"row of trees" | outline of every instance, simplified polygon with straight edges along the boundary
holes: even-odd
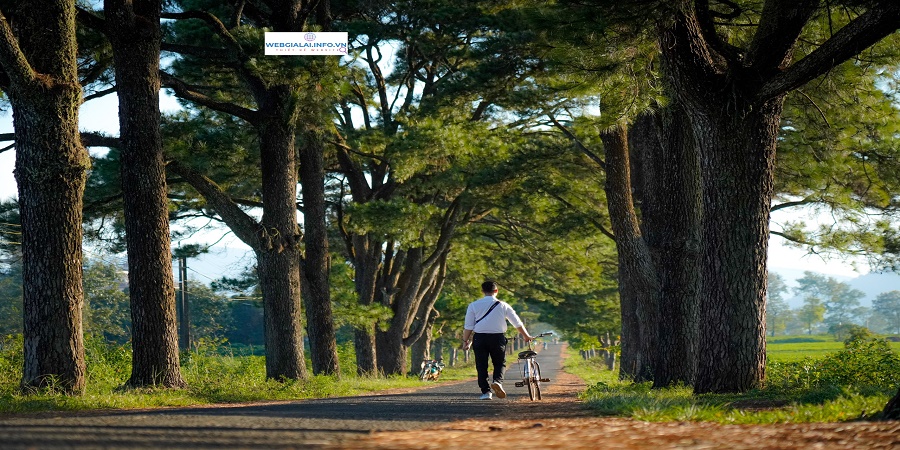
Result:
[[[864,293],[832,278],[811,272],[805,272],[803,277],[797,280],[798,285],[791,290],[781,277],[770,272],[767,305],[767,329],[772,336],[778,333],[795,334],[819,332],[833,332],[840,331],[842,326],[855,325],[863,326],[877,332],[900,334],[900,290],[881,293],[873,300],[871,308],[861,306],[860,300],[866,297]],[[802,305],[795,309],[790,308],[786,298],[792,293],[802,299]]]
[[[119,176],[91,177],[92,192],[113,191],[89,201],[91,220],[120,215],[129,259],[135,359],[131,383],[178,385],[167,220],[170,195],[175,217],[200,214],[218,218],[255,251],[265,314],[267,377],[304,378],[301,310],[310,339],[314,373],[337,373],[332,292],[336,254],[351,266],[357,314],[356,351],[360,373],[403,373],[407,349],[436,324],[442,301],[455,311],[483,275],[505,276],[517,297],[541,302],[548,321],[573,322],[572,310],[593,312],[570,329],[597,337],[609,329],[609,317],[614,279],[621,304],[622,375],[661,386],[686,382],[698,392],[742,391],[758,386],[764,378],[766,263],[770,210],[818,203],[846,216],[883,211],[885,220],[807,233],[798,223],[774,232],[802,244],[894,256],[897,236],[892,217],[897,183],[892,130],[882,118],[897,116],[890,97],[876,87],[894,75],[900,7],[894,2],[678,1],[525,3],[260,1],[167,1],[165,14],[158,2],[105,2],[102,12],[59,0],[51,7],[0,4],[9,22],[0,20],[0,61],[10,80],[2,85],[13,107],[23,233],[25,334],[29,341],[25,385],[40,385],[49,373],[78,390],[83,381],[83,362],[79,363],[81,195],[87,159],[80,142],[115,147],[108,160],[121,168]],[[260,44],[263,31],[338,30],[350,30],[355,58],[265,58]],[[82,81],[98,95],[110,89],[112,59],[123,133],[117,138],[77,135],[76,121]],[[158,82],[182,99],[185,113],[159,122]],[[46,22],[57,22],[56,41],[23,42]],[[51,332],[39,311],[47,306],[60,321]],[[58,339],[74,353],[43,357]],[[173,57],[172,64],[159,72],[160,50]],[[76,13],[85,38],[76,44]],[[71,89],[40,89],[48,80]],[[67,237],[55,245],[47,234]],[[45,205],[71,208],[50,213]],[[819,104],[841,105],[826,113]],[[385,309],[391,319],[375,323]],[[72,117],[48,113],[65,109]]]

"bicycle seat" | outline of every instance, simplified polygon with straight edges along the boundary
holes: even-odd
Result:
[[[523,351],[518,354],[518,358],[521,359],[525,359],[534,357],[538,354],[536,352],[529,350],[525,351]]]

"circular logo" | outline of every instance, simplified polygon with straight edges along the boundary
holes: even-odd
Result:
[[[315,33],[311,32],[304,34],[304,38],[305,40],[310,42],[315,40],[316,38],[316,37]]]

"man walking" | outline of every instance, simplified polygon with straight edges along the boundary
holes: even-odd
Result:
[[[519,317],[510,305],[497,299],[498,287],[497,283],[493,281],[485,281],[482,285],[482,290],[484,297],[469,304],[467,310],[465,318],[462,349],[467,350],[471,347],[474,353],[479,386],[482,393],[481,400],[488,400],[492,399],[492,392],[499,398],[505,398],[506,394],[502,385],[505,368],[506,350],[507,339],[505,335],[507,319],[517,329],[527,342],[533,339],[528,333]],[[493,364],[492,382],[488,382],[488,361],[489,357]]]

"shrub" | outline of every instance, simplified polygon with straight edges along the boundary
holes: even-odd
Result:
[[[888,343],[882,339],[860,337],[849,339],[845,344],[845,349],[827,356],[822,360],[820,384],[851,386],[893,387],[897,385],[900,380],[900,356],[893,352]]]
[[[22,369],[24,360],[23,343],[23,337],[20,333],[14,335],[0,336],[0,395],[11,394],[17,391],[22,375]]]
[[[771,362],[767,367],[767,386],[787,389],[800,388],[808,389],[817,387],[838,386],[861,388],[893,388],[900,383],[900,355],[894,352],[885,340],[873,337],[866,329],[853,330],[845,343],[845,348],[817,360],[806,358],[800,361],[788,362]]]

